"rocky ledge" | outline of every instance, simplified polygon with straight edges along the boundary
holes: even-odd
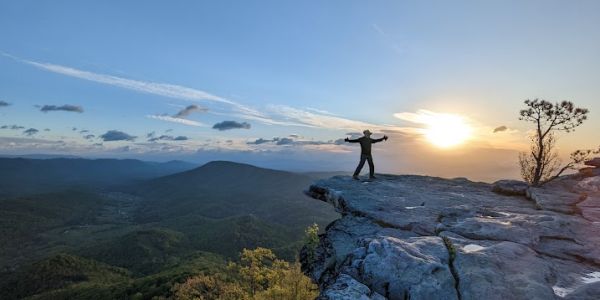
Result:
[[[373,182],[357,182],[346,176],[339,176],[317,182],[306,192],[309,196],[332,204],[343,217],[328,225],[315,249],[304,248],[301,254],[304,272],[320,285],[322,299],[573,299],[600,299],[600,176],[584,177],[576,176],[565,177],[541,188],[529,188],[520,182],[504,181],[494,185],[461,179],[446,179],[418,176],[380,176]]]

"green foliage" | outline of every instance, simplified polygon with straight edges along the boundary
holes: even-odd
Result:
[[[105,264],[75,256],[66,254],[60,254],[48,258],[33,264],[27,268],[2,280],[3,284],[0,289],[1,291],[0,298],[7,299],[21,298],[54,290],[62,289],[68,286],[89,282],[93,282],[97,285],[104,285],[127,282],[129,277],[129,271],[122,269],[113,267]]]
[[[290,300],[314,299],[317,295],[317,287],[301,272],[299,262],[291,263],[276,258],[275,254],[269,249],[259,247],[253,250],[244,249],[241,254],[239,263],[229,262],[227,277],[222,274],[210,276],[200,275],[189,278],[186,282],[175,286],[173,290],[175,299],[257,299]]]
[[[136,230],[119,237],[106,242],[94,245],[80,251],[81,255],[93,258],[111,265],[122,267],[130,270],[137,275],[146,275],[156,273],[166,267],[178,264],[187,254],[195,251],[190,246],[185,237],[182,233],[167,229],[161,228],[149,228],[151,229]]]
[[[312,225],[306,228],[304,241],[306,254],[307,256],[307,260],[309,263],[314,261],[316,258],[316,249],[319,243],[319,238],[318,234],[319,228],[317,224],[313,223]]]
[[[242,299],[247,296],[238,283],[227,281],[222,278],[224,276],[215,275],[211,276],[203,275],[198,275],[188,279],[183,283],[175,285],[173,289],[173,298],[179,300],[228,299]]]

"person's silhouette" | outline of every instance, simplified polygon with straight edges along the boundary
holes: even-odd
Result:
[[[389,139],[386,135],[379,139],[374,139],[370,138],[372,133],[368,130],[363,131],[364,136],[356,139],[345,138],[345,142],[356,143],[360,143],[361,148],[361,152],[360,161],[353,175],[353,179],[359,180],[358,176],[364,165],[365,161],[369,162],[370,179],[375,179],[374,172],[374,166],[372,157],[371,152],[371,144],[379,142]]]

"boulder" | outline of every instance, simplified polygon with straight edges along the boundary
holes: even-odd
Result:
[[[499,180],[492,184],[492,191],[496,193],[511,196],[525,196],[528,187],[529,187],[527,183],[522,181],[512,180]]]
[[[357,281],[347,274],[340,274],[332,285],[327,287],[321,294],[318,300],[384,300],[386,298],[372,291],[365,285]]]

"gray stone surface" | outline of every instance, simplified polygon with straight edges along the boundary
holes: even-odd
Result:
[[[325,299],[348,300],[383,300],[386,298],[372,291],[365,285],[357,281],[350,276],[346,274],[340,274],[335,280],[335,282],[318,298],[325,300]]]
[[[568,176],[541,188],[527,188],[525,192],[528,196],[508,196],[492,191],[492,185],[460,179],[447,179],[419,176],[400,176],[380,175],[376,181],[362,183],[345,176],[338,176],[315,183],[306,193],[312,197],[332,204],[342,216],[327,227],[313,256],[308,256],[304,248],[301,258],[305,272],[319,284],[324,299],[374,299],[379,296],[388,299],[593,299],[597,296],[600,267],[600,194],[595,188],[595,179],[584,182]]]

